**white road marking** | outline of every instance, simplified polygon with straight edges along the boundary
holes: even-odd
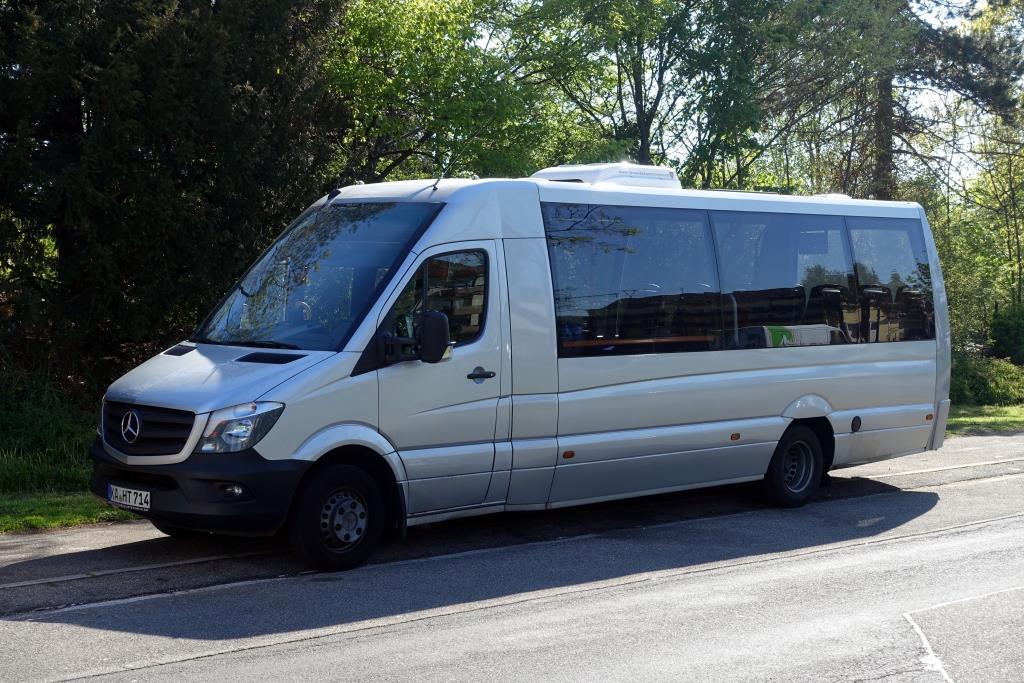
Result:
[[[930,473],[1000,464],[1018,462],[1024,462],[1024,457],[1020,458],[1011,458],[999,460],[993,460],[974,463],[956,465],[898,472],[889,474],[880,474],[874,475],[868,478],[890,478]]]
[[[600,533],[588,533],[575,535],[518,544],[480,548],[441,555],[419,557],[367,565],[367,567],[379,566],[396,567],[427,562],[442,558],[447,559],[456,559],[478,555],[486,554],[505,549],[518,549],[538,545],[549,545],[573,541],[587,540],[600,537]],[[696,521],[698,518],[677,522],[667,524],[673,524]],[[718,519],[715,517],[706,517],[701,520]],[[641,529],[648,528],[657,528],[657,525],[652,527],[636,527]]]
[[[282,549],[269,551],[254,551],[242,553],[208,556],[177,561],[101,570],[30,580],[0,584],[0,590],[72,581],[118,574],[177,567],[218,561],[284,553],[286,551]]]
[[[908,612],[908,614],[914,614],[972,601],[1006,593],[1015,591],[1024,590],[1024,586],[1013,587],[997,590],[974,596],[967,597],[945,602]]]
[[[920,659],[926,670],[936,671],[941,674],[944,680],[948,683],[954,683],[946,670],[943,663],[934,652],[930,643],[927,637],[922,630],[914,620],[909,612],[902,615],[910,624],[919,637],[925,650],[926,655]]]
[[[943,488],[968,487],[1004,481],[1024,477],[1024,472],[1020,472],[989,477],[982,477],[970,479],[959,480],[942,484],[925,485],[900,489],[902,491],[923,491]]]
[[[927,654],[920,660],[926,669],[939,672],[947,683],[953,683],[952,679],[946,670],[944,664],[936,654],[923,631],[913,618],[912,614],[917,614],[950,606],[969,602],[1010,592],[1024,590],[1024,586],[1016,586],[1008,588],[992,591],[977,595],[944,602],[904,613],[903,616],[911,625],[920,638]]]
[[[70,612],[125,605],[154,599],[183,596],[206,593],[228,588],[236,588],[278,582],[288,579],[318,573],[312,569],[299,573],[266,578],[246,580],[175,591],[147,594],[75,605],[70,605],[58,608],[4,616],[1,620],[24,621],[35,621],[40,617]]]

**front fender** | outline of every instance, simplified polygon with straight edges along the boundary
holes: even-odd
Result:
[[[350,446],[357,446],[369,449],[382,457],[391,468],[397,482],[403,482],[407,480],[404,464],[392,444],[376,430],[364,424],[352,423],[343,423],[330,426],[318,431],[301,444],[292,457],[298,460],[314,462],[327,453],[341,447]]]

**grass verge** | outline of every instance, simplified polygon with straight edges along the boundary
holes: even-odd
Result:
[[[0,447],[0,495],[33,492],[82,492],[87,490],[91,465],[87,455],[91,435],[87,433],[84,437],[76,441],[62,442],[41,448],[35,448],[15,446],[10,448]]]
[[[21,495],[0,495],[0,533],[49,529],[92,523],[129,520],[135,516],[130,513],[110,507],[89,493],[32,493]]]
[[[947,424],[947,436],[981,435],[1004,432],[1024,431],[1024,405],[1012,405],[1004,406],[952,404]]]

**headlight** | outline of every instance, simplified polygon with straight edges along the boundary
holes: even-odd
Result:
[[[269,402],[253,402],[219,410],[211,414],[202,438],[196,448],[196,452],[211,453],[237,452],[253,446],[262,439],[278,419],[284,408],[284,404]]]

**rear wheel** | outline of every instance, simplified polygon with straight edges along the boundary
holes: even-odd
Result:
[[[818,489],[823,475],[823,459],[821,446],[815,431],[799,424],[788,429],[778,444],[765,476],[764,483],[765,492],[771,501],[783,507],[797,507],[806,503]]]
[[[349,465],[327,465],[314,474],[314,478],[300,491],[289,524],[289,540],[295,553],[313,567],[327,571],[351,569],[364,563],[379,541],[386,523],[383,497],[374,479],[362,469]]]

